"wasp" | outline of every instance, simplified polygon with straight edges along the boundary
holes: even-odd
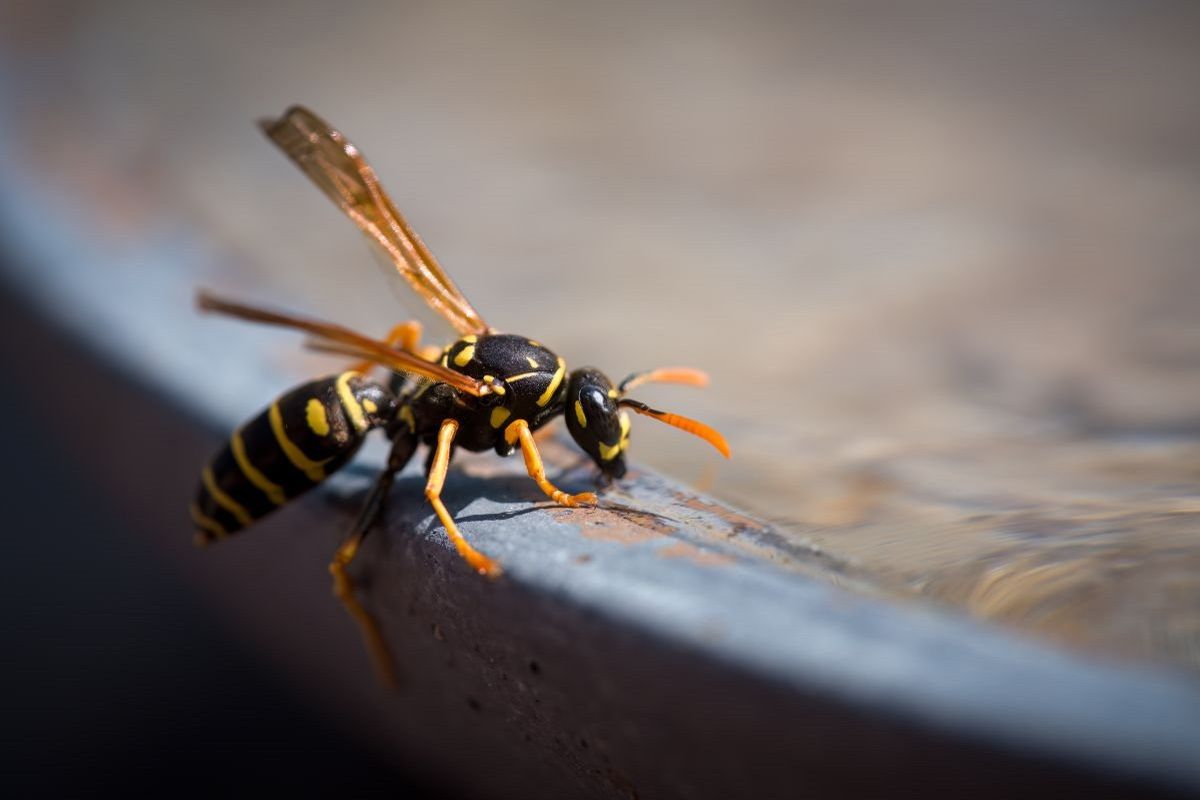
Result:
[[[204,469],[191,512],[199,545],[226,538],[324,481],[352,458],[370,432],[380,428],[392,443],[389,456],[351,528],[329,563],[335,594],[358,623],[382,680],[393,683],[392,662],[377,624],[358,599],[348,568],[378,517],[395,478],[422,444],[430,448],[424,493],[459,555],[478,573],[495,578],[502,572],[499,563],[475,549],[464,537],[440,498],[454,449],[510,455],[520,449],[529,475],[553,502],[570,507],[598,503],[594,492],[567,494],[548,479],[534,433],[562,414],[572,439],[594,461],[604,484],[625,475],[631,411],[697,435],[729,458],[729,447],[720,433],[698,421],[650,407],[627,396],[628,391],[650,381],[706,386],[707,375],[692,368],[666,368],[634,373],[616,385],[597,368],[568,370],[564,359],[533,338],[497,331],[484,321],[397,210],[359,150],[338,131],[308,109],[295,105],[280,118],[259,123],[266,134],[386,255],[404,281],[458,333],[458,339],[442,349],[421,346],[422,326],[414,320],[397,325],[381,340],[326,321],[228,300],[201,290],[197,298],[201,310],[306,332],[310,348],[355,359],[350,369],[294,387],[237,429]]]

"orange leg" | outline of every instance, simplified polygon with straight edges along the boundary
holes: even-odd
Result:
[[[381,683],[390,688],[396,688],[396,678],[393,660],[375,618],[363,607],[356,594],[354,583],[347,569],[357,553],[361,543],[380,515],[384,500],[392,486],[396,474],[411,455],[416,445],[415,440],[400,440],[395,445],[387,467],[376,482],[351,530],[350,534],[335,552],[328,568],[333,578],[333,592],[358,624]]]
[[[406,351],[420,355],[418,350],[422,332],[421,322],[413,320],[400,323],[392,327],[384,341],[391,346],[397,346]],[[361,361],[350,365],[349,370],[357,372],[366,372],[374,366],[373,362],[367,361]]]
[[[597,504],[597,497],[593,492],[586,492],[570,495],[558,489],[546,478],[544,466],[533,435],[526,421],[519,419],[509,425],[505,431],[505,439],[511,445],[519,443],[523,454],[528,474],[538,485],[546,495],[558,503],[570,507],[575,507],[582,504]]]
[[[458,422],[452,419],[446,419],[442,423],[438,433],[436,448],[426,487],[425,494],[444,526],[447,534],[461,557],[480,574],[490,577],[497,577],[502,571],[499,563],[478,552],[467,542],[458,529],[452,517],[441,501],[440,496],[448,469],[451,446],[459,426]]]
[[[395,688],[396,678],[394,663],[377,622],[359,601],[348,568],[358,551],[362,541],[380,518],[386,498],[392,486],[396,475],[410,459],[418,444],[416,437],[401,436],[395,440],[384,471],[380,474],[359,513],[349,534],[334,554],[328,568],[333,578],[333,592],[358,624],[380,680],[386,686]]]
[[[355,556],[365,534],[359,533],[347,539],[336,551],[328,568],[334,580],[333,591],[335,595],[358,624],[381,683],[390,688],[395,688],[397,684],[393,661],[375,617],[362,606],[357,596],[353,582],[346,569]]]

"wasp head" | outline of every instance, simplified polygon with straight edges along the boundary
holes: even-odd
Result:
[[[607,478],[622,478],[626,471],[624,452],[628,445],[629,425],[628,414],[619,408],[619,393],[610,380],[598,370],[591,368],[580,368],[571,373],[567,388],[565,414],[568,429],[573,439],[595,462]]]
[[[700,386],[707,385],[707,376],[696,370],[681,368],[663,369],[631,374],[616,387],[602,372],[593,368],[581,368],[572,372],[568,384],[564,411],[569,432],[578,445],[595,461],[604,476],[610,479],[623,477],[626,471],[625,454],[629,441],[630,421],[626,408],[686,431],[707,441],[727,458],[730,454],[727,444],[721,434],[700,422],[678,415],[653,409],[643,403],[624,397],[627,390],[646,382],[666,382]]]

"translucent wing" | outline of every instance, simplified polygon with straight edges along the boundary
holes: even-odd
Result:
[[[462,335],[488,333],[489,328],[395,207],[380,185],[375,173],[355,147],[339,132],[315,114],[302,106],[293,106],[279,120],[265,120],[259,123],[264,131],[361,230],[382,247],[398,271],[424,300]]]
[[[203,310],[219,313],[254,322],[302,330],[317,338],[317,349],[363,358],[401,372],[408,372],[446,383],[461,391],[477,396],[489,394],[493,391],[487,384],[423,359],[416,355],[371,338],[339,325],[226,300],[201,290],[197,297],[197,305]]]

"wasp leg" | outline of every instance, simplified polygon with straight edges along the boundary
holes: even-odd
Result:
[[[414,436],[404,435],[395,440],[387,465],[380,475],[363,505],[350,533],[336,551],[329,565],[329,570],[333,578],[333,592],[357,623],[381,683],[391,688],[397,686],[394,663],[378,624],[373,615],[364,608],[357,596],[353,580],[347,570],[366,536],[378,520],[387,496],[397,474],[405,465],[416,449],[417,441]]]
[[[496,578],[502,571],[499,563],[478,552],[464,538],[440,498],[448,468],[453,440],[458,430],[458,422],[453,419],[447,419],[442,422],[437,435],[437,443],[430,469],[425,494],[444,526],[447,534],[461,557],[480,574]]]
[[[544,493],[556,502],[569,507],[575,507],[582,504],[594,504],[598,501],[596,495],[590,491],[572,495],[568,494],[558,489],[546,478],[544,466],[533,435],[530,430],[527,421],[519,419],[510,424],[505,431],[505,439],[511,446],[519,442],[528,474],[538,485]]]
[[[414,320],[399,323],[393,327],[383,341],[390,346],[398,346],[402,349],[414,354],[421,355],[418,349],[423,329],[419,321]],[[367,371],[375,365],[370,361],[359,361],[349,366],[348,370],[362,373]]]

